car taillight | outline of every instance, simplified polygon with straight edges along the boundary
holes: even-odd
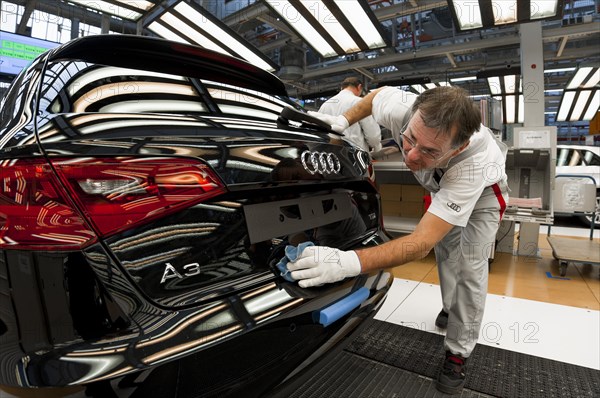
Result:
[[[96,234],[105,237],[167,215],[203,201],[225,192],[225,187],[209,166],[197,160],[176,158],[104,158],[66,159],[51,159],[52,165],[67,191],[69,199],[58,185],[49,165],[34,163],[41,173],[29,174],[31,182],[28,186],[27,196],[49,197],[50,186],[55,197],[62,195],[60,203],[71,211],[59,208],[62,212],[76,218],[68,224],[86,225],[85,232],[81,227],[79,233],[94,238]],[[22,212],[31,211],[28,227],[46,232],[49,223],[39,224],[33,216],[41,214],[43,209],[29,210],[29,203],[21,203],[17,206]],[[18,160],[8,171],[3,168],[2,175],[13,176],[13,184],[18,184],[17,177],[20,169],[26,167],[26,163]],[[9,214],[8,221],[13,218],[19,223],[20,217],[15,210],[7,212],[0,211],[0,217],[4,214]],[[79,248],[91,243],[90,239],[79,243]],[[20,240],[25,241],[27,232],[23,232]],[[38,206],[49,208],[47,204],[40,202]],[[74,202],[76,206],[70,205],[70,199]],[[88,221],[92,228],[86,226]]]
[[[198,160],[177,158],[97,158],[93,159],[51,160],[61,178],[86,217],[92,223],[99,234],[104,237],[122,231],[193,205],[225,192],[224,185],[210,167]]]
[[[72,202],[65,193],[50,166],[43,160],[19,160],[4,162],[0,165],[0,248],[9,247],[23,249],[62,249],[66,250],[80,248],[91,243],[96,240],[96,235],[91,228],[83,219]]]

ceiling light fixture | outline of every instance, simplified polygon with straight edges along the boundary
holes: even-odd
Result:
[[[308,45],[325,58],[348,54],[385,47],[387,46],[381,26],[366,1],[330,0],[315,1],[307,0],[263,0],[289,27],[305,40]]]
[[[570,72],[576,70],[576,68],[574,67],[564,67],[566,68],[562,68],[548,69],[544,70],[544,74],[557,73]]]
[[[430,83],[417,84],[413,84],[409,87],[418,94],[420,94],[429,89],[430,89],[442,86],[450,86],[450,84],[446,82],[442,82],[434,83],[428,82]]]
[[[524,97],[522,87],[522,81],[520,73],[520,67],[512,67],[509,64],[505,69],[488,70],[477,73],[477,78],[486,78],[492,98],[500,100],[502,104],[503,124],[523,123],[524,119]]]
[[[468,77],[452,78],[451,77],[450,82],[453,83],[468,81],[478,80],[476,76],[466,76]]]
[[[168,7],[161,13],[144,21],[149,30],[166,39],[200,46],[221,53],[243,59],[256,66],[271,72],[276,70],[280,67],[263,54],[250,43],[240,36],[202,7],[196,4],[181,0]]]
[[[100,13],[113,15],[123,19],[133,20],[137,20],[146,12],[156,5],[155,2],[140,0],[132,1],[120,0],[116,0],[112,2],[101,0],[68,0],[69,2],[84,6],[102,12]]]
[[[600,106],[600,88],[598,84],[600,81],[600,67],[583,66],[577,69],[577,71],[567,84],[562,96],[559,106],[556,118],[556,122],[573,121],[588,121],[594,118],[598,111]]]
[[[562,17],[563,0],[481,0],[477,1],[473,0],[447,0],[456,28],[461,31],[484,28],[549,19],[554,19]]]

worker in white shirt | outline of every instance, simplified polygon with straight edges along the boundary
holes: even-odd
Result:
[[[345,129],[343,133],[346,138],[367,152],[371,151],[376,152],[382,150],[381,139],[381,131],[379,126],[372,116],[370,115]],[[342,115],[358,102],[361,98],[360,95],[363,89],[363,85],[357,77],[349,77],[344,80],[341,85],[341,90],[339,93],[328,100],[320,107],[319,112],[334,116]]]
[[[505,172],[506,145],[497,141],[490,130],[481,124],[481,116],[466,91],[455,87],[440,87],[425,91],[419,96],[390,87],[383,87],[368,94],[355,106],[340,116],[312,114],[331,125],[332,129],[339,132],[371,113],[380,125],[389,128],[403,155],[405,163],[422,186],[431,193],[432,201],[413,233],[370,248],[346,251],[335,248],[319,246],[307,247],[295,260],[286,264],[292,278],[305,288],[338,281],[361,273],[400,265],[423,258],[433,249],[438,267],[443,306],[435,321],[436,326],[447,329],[444,344],[446,355],[437,377],[436,387],[446,394],[460,394],[465,381],[466,362],[477,342],[484,312],[488,278],[488,263],[500,221],[508,200],[507,176]]]

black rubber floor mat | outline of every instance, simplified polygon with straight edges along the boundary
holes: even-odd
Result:
[[[468,362],[468,369],[465,388],[498,397],[588,397],[593,398],[600,397],[600,371],[588,368],[482,345],[477,345]],[[381,321],[373,321],[345,350],[364,357],[434,379],[444,357],[443,344],[443,336]]]
[[[358,356],[350,352],[342,351],[324,367],[292,392],[285,393],[286,398],[393,398],[414,397],[433,398],[450,397],[436,390],[433,380],[405,370],[363,357]],[[451,397],[471,398],[483,398],[488,396],[464,389],[461,395],[456,395]]]

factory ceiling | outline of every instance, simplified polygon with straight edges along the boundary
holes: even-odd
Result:
[[[359,30],[364,24],[343,24],[356,43],[354,51],[333,45],[327,54],[308,41],[306,29],[281,17],[294,6],[302,7],[299,0],[282,1],[274,0],[182,0],[128,1],[106,0],[113,11],[117,6],[129,7],[129,15],[116,17],[100,7],[100,11],[83,6],[84,1],[50,0],[10,0],[25,7],[25,17],[37,10],[72,18],[119,33],[157,35],[157,30],[149,29],[165,15],[190,6],[208,14],[208,20],[220,21],[230,30],[278,67],[274,72],[287,84],[289,95],[302,99],[320,99],[338,92],[340,82],[349,75],[361,76],[368,88],[386,85],[406,85],[412,82],[427,81],[434,83],[446,82],[461,85],[474,95],[490,95],[486,79],[474,79],[457,82],[456,79],[473,77],[484,71],[518,69],[521,65],[521,41],[527,39],[520,36],[520,23],[514,23],[501,26],[460,31],[451,12],[452,1],[402,0],[378,0],[360,1],[385,43],[367,43],[364,32]],[[567,69],[600,64],[600,21],[596,2],[592,0],[559,0],[559,15],[555,18],[541,21],[543,43],[545,106],[549,124],[553,123],[561,97],[561,91],[576,71]],[[322,5],[338,11],[333,15],[339,18],[345,2],[323,0]],[[327,37],[335,35],[333,31],[317,27],[317,31]],[[27,19],[23,18],[16,33],[24,33]],[[137,9],[132,8],[131,3],[136,3]]]

